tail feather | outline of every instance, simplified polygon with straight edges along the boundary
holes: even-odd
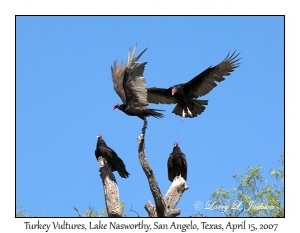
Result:
[[[121,177],[124,178],[128,178],[129,174],[130,175],[127,171],[124,163],[120,161],[119,161],[114,164],[114,168],[113,170],[118,172]]]
[[[130,174],[127,172],[125,168],[122,170],[118,170],[119,175],[123,178],[128,178]]]
[[[157,112],[158,111],[163,111],[165,110],[153,109],[145,109],[144,112],[145,112],[147,116],[152,116],[156,118],[162,118],[165,116],[161,113]]]
[[[186,113],[186,117],[190,117],[191,118],[195,117],[200,114],[206,109],[204,105],[206,105],[208,104],[208,100],[200,100],[194,99],[193,102],[193,106],[188,106],[189,110],[192,112],[192,116],[190,116],[187,114]],[[177,115],[182,116],[183,107],[181,105],[177,104],[173,110],[172,113],[176,114]]]
[[[182,116],[183,107],[182,109],[181,105],[177,104],[173,110],[172,113],[176,114],[177,115]]]
[[[196,115],[200,114],[206,109],[204,105],[207,105],[208,104],[208,100],[193,100],[194,106],[193,110],[191,110],[193,114],[193,115],[197,116]]]

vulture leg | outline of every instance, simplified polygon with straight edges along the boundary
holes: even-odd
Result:
[[[147,120],[145,116],[144,120],[144,124],[142,130],[143,132],[147,127],[147,123],[148,125]]]
[[[187,109],[188,115],[192,117],[193,116],[191,112],[187,106]]]
[[[186,115],[184,108],[182,111],[182,119],[183,121]]]

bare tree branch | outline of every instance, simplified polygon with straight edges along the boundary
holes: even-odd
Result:
[[[138,217],[140,217],[138,213],[139,212],[137,212],[133,210],[132,209],[132,205],[131,203],[131,207],[129,211],[135,212],[136,213]]]
[[[166,217],[166,206],[164,200],[157,182],[154,175],[153,171],[148,162],[145,155],[144,150],[144,136],[142,133],[142,135],[138,137],[138,155],[141,166],[147,177],[149,184],[156,206],[156,214],[152,213],[148,216],[155,217]],[[143,128],[143,132],[145,133],[146,129],[147,128]]]
[[[237,218],[244,210],[244,205],[243,203],[243,208],[241,210],[236,216]]]
[[[171,185],[164,198],[168,214],[167,214],[170,218],[169,213],[171,214],[178,203],[180,199],[183,194],[183,192],[189,188],[186,184],[186,181],[180,176],[176,176]],[[180,208],[179,210],[179,215],[180,213]]]
[[[175,209],[175,208],[179,201],[184,191],[188,189],[188,187],[186,184],[185,180],[181,177],[177,176],[174,180],[164,198],[164,200],[166,207],[166,213],[167,217],[175,217],[181,214],[181,209]],[[148,201],[145,206],[146,211],[147,211],[149,216],[152,217],[157,217],[156,212],[156,207],[152,205],[150,201]]]
[[[167,215],[167,217],[175,217],[179,215],[180,215],[181,211],[181,209],[170,209]]]
[[[100,164],[100,176],[102,180],[104,191],[106,205],[108,216],[109,217],[123,217],[123,215],[121,209],[121,205],[120,201],[118,188],[116,180],[114,174],[112,173],[110,168],[106,160],[101,156],[97,159]]]
[[[160,189],[156,180],[154,176],[153,171],[148,162],[146,158],[144,150],[145,146],[144,134],[138,137],[138,154],[140,163],[148,179],[149,184],[156,206],[153,206],[149,200],[146,204],[145,208],[148,213],[149,217],[175,217],[180,215],[181,209],[175,209],[175,208],[181,197],[184,191],[188,189],[185,180],[181,177],[175,177],[175,178],[172,184],[164,198],[162,196]],[[145,133],[146,128],[143,128],[143,133]]]
[[[82,217],[79,211],[76,207],[74,207],[75,211],[77,211],[79,217]]]

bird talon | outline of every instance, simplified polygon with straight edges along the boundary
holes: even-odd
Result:
[[[182,115],[182,119],[183,121],[186,115],[185,111],[184,110],[183,108]]]
[[[187,108],[187,112],[190,117],[192,117],[193,116],[191,111],[190,111],[188,107]]]

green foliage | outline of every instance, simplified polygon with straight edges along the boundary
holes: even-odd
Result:
[[[270,184],[262,175],[262,169],[260,166],[256,167],[248,167],[245,174],[238,173],[233,176],[237,183],[237,186],[226,191],[222,186],[211,195],[210,208],[216,211],[222,212],[225,216],[230,217],[248,216],[251,217],[284,217],[284,208],[281,201],[284,199],[284,189],[283,185],[284,179],[284,157],[283,153],[280,157],[281,164],[281,168],[272,169],[270,173],[276,179],[277,183]]]
[[[221,211],[226,217],[240,217],[244,216],[255,217],[284,217],[284,207],[282,203],[284,196],[284,153],[280,157],[281,167],[272,169],[270,173],[278,183],[269,183],[262,175],[263,170],[260,166],[256,167],[248,167],[245,174],[236,173],[233,177],[237,181],[237,186],[227,190],[221,187],[211,194],[211,198],[210,207],[216,211]],[[84,216],[82,216],[76,208],[74,209],[78,212],[78,216],[82,217],[108,217],[107,209],[103,208],[99,214],[93,207],[89,206]],[[28,210],[21,207],[22,206],[17,206],[16,211],[16,217],[37,217],[33,215],[30,215]],[[121,201],[121,211],[125,217],[125,204]],[[190,216],[193,217],[206,217],[200,212]],[[129,210],[134,212],[133,210]]]
[[[280,159],[281,165],[282,167],[277,169],[273,169],[271,172],[272,175],[279,181],[284,182],[284,169],[283,171],[284,163],[284,154],[281,154]]]
[[[94,209],[94,208],[89,205],[88,209],[86,211],[85,216],[82,217],[107,217],[105,216],[100,215],[102,214],[97,214],[99,213],[95,210]]]
[[[105,208],[104,207],[101,211],[101,213],[99,213],[95,210],[94,209],[93,207],[89,206],[87,210],[86,209],[86,213],[85,216],[82,217],[108,217],[107,209]],[[125,208],[125,205],[122,201],[121,204],[121,210],[124,215]]]
[[[190,217],[206,217],[201,213],[199,212],[195,214]]]
[[[16,217],[37,217],[33,215],[30,215],[28,210],[21,207],[22,206],[17,206],[16,209]]]

